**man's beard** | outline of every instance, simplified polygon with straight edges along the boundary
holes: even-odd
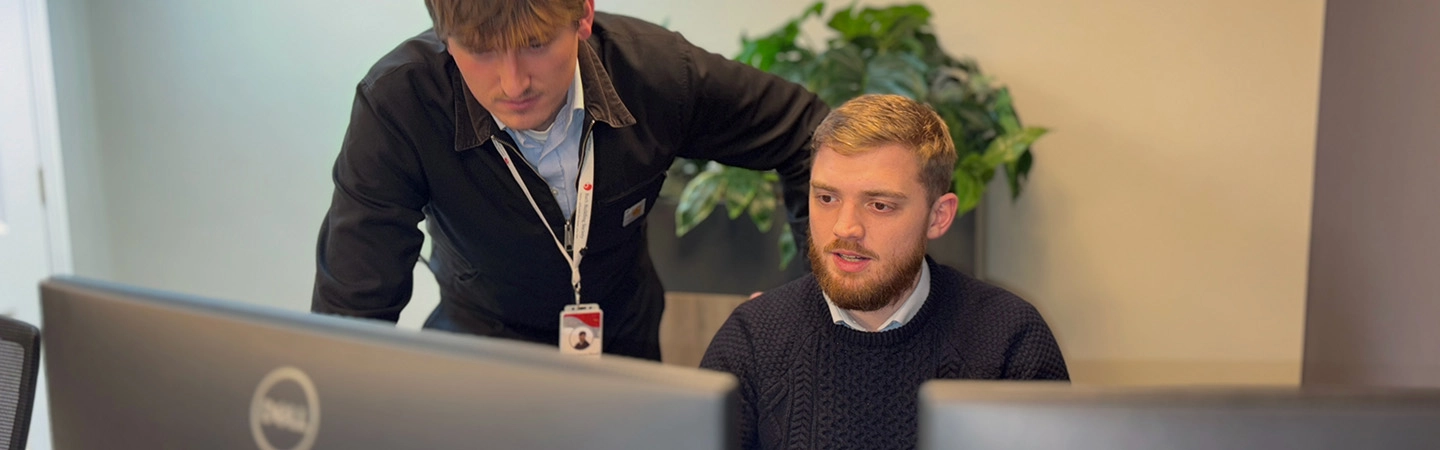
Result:
[[[861,311],[876,311],[900,300],[899,296],[914,286],[924,260],[925,241],[923,235],[919,244],[914,246],[909,254],[903,256],[887,267],[875,267],[883,270],[876,274],[869,274],[871,280],[862,285],[855,285],[861,282],[858,275],[833,272],[829,265],[830,252],[838,250],[850,251],[871,259],[871,265],[879,263],[874,254],[851,241],[836,239],[823,250],[817,249],[812,236],[808,238],[808,256],[814,273],[820,286],[834,304],[842,309]]]

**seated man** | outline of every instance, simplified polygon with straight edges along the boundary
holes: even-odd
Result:
[[[851,100],[832,112],[815,131],[809,202],[810,212],[809,255],[813,272],[739,306],[713,338],[700,367],[734,373],[740,381],[741,441],[744,448],[913,448],[917,442],[917,399],[919,386],[929,378],[1068,380],[1067,368],[1049,327],[1034,307],[1012,293],[957,272],[926,257],[927,240],[944,236],[954,219],[958,200],[949,190],[956,153],[944,121],[929,107],[900,96],[868,95]]]

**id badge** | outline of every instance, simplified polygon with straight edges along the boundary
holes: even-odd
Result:
[[[599,356],[602,352],[602,325],[603,313],[597,304],[579,304],[577,305],[567,305],[560,314],[559,345],[562,354],[573,355]]]

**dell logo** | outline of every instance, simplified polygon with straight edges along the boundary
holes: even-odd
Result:
[[[260,427],[273,426],[295,433],[303,433],[308,427],[308,410],[305,405],[289,403],[268,398],[261,399],[260,410]]]
[[[305,373],[295,367],[281,367],[272,371],[260,381],[250,405],[250,427],[259,450],[311,450],[317,437],[320,418],[319,398],[313,383]]]

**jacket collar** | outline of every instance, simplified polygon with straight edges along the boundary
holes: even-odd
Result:
[[[586,115],[615,128],[625,127],[635,124],[636,120],[626,107],[615,90],[611,78],[593,47],[586,41],[580,41],[578,53],[578,61],[584,94]],[[455,97],[455,151],[465,151],[482,145],[498,128],[490,114],[474,97],[454,63],[447,66],[452,80],[452,91],[458,93]]]

